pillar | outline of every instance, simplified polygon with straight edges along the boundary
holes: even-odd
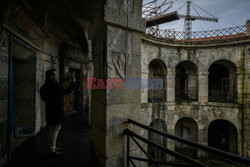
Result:
[[[206,72],[199,72],[198,77],[198,101],[201,102],[208,102],[208,74],[210,73]]]
[[[145,20],[141,19],[142,0],[137,1],[129,0],[108,0],[104,5],[104,22],[100,28],[94,34],[92,41],[92,53],[94,68],[94,78],[106,81],[106,79],[113,79],[119,81],[121,87],[110,89],[93,89],[91,96],[91,167],[124,167],[126,164],[126,139],[123,133],[124,129],[128,127],[125,123],[128,118],[141,122],[141,89],[127,89],[128,78],[132,78],[141,79],[141,33],[145,31]],[[141,157],[139,148],[132,145],[130,149],[130,154],[136,156]],[[134,128],[134,131],[139,134],[144,133],[141,128]]]
[[[250,20],[247,20],[246,25],[246,35],[249,36],[250,36]]]
[[[146,85],[144,89],[143,87],[141,90],[141,102],[144,103],[148,103],[148,86]],[[142,72],[142,78],[141,76],[142,80],[142,83],[143,81],[142,85],[146,84],[147,81],[148,81],[148,77],[149,73],[147,72]]]
[[[167,94],[167,102],[175,102],[175,72],[173,71],[168,71],[167,76],[167,92],[166,90]]]

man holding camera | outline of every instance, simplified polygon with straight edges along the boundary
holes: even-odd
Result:
[[[74,89],[75,85],[75,79],[69,79],[70,84],[68,88],[66,89],[62,88],[59,84],[58,78],[59,78],[57,73],[55,69],[51,69],[46,71],[46,79],[44,84],[40,89],[41,100],[45,101],[46,107],[45,111],[46,113],[46,118],[47,124],[49,127],[49,132],[48,141],[50,152],[54,154],[59,155],[63,154],[62,150],[60,148],[56,148],[56,142],[58,134],[61,128],[61,125],[63,121],[64,117],[64,106],[63,95],[68,94]]]

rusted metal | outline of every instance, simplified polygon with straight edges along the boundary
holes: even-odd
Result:
[[[172,12],[159,16],[152,18],[146,20],[146,26],[147,28],[153,26],[169,22],[180,19],[180,17],[176,11]]]
[[[173,6],[173,1],[165,0],[162,3],[158,4],[157,0],[153,0],[145,4],[143,4],[142,11],[142,17],[146,19],[154,18],[155,17],[165,15],[169,9]]]
[[[211,40],[224,39],[233,38],[242,37],[246,36],[246,26],[244,25],[242,26],[240,26],[227,28],[215,30],[201,31],[191,32],[190,37],[190,39],[185,39],[185,32],[180,31],[176,31],[169,29],[164,29],[166,30],[154,28],[154,30],[150,29],[151,30],[147,29],[146,32],[147,34],[160,38],[164,38],[169,39],[183,41],[202,41]]]

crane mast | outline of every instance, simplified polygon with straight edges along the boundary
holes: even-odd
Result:
[[[197,5],[191,2],[192,1],[187,1],[186,4],[187,4],[186,11],[186,15],[180,15],[179,14],[180,18],[184,18],[185,19],[184,23],[184,27],[185,39],[191,39],[192,31],[192,21],[197,20],[207,21],[218,22],[218,18],[217,18],[203,9],[201,8]],[[197,8],[198,8],[211,16],[213,17],[206,17],[200,16],[200,15],[196,9]],[[191,15],[191,6],[192,6],[198,15],[199,16],[195,16]]]
[[[187,6],[186,15],[184,23],[185,35],[186,38],[190,39],[191,38],[191,34],[192,22],[190,15],[190,7],[191,1],[187,1]]]

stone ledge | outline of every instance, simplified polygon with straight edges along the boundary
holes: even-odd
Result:
[[[195,101],[193,102],[165,102],[164,104],[167,106],[176,106],[183,105],[198,106],[196,105],[201,106],[206,106],[223,107],[240,108],[242,108],[242,104],[230,103],[214,102],[199,102]],[[141,108],[147,108],[152,107],[153,104],[151,103],[141,103]]]
[[[197,48],[202,47],[202,48],[207,47],[221,46],[230,45],[235,45],[245,43],[250,43],[250,36],[235,38],[230,39],[214,40],[207,41],[191,42],[176,41],[169,39],[160,38],[149,35],[144,33],[143,35],[142,33],[142,41],[147,41],[145,42],[153,43],[159,45],[169,46],[176,47],[193,47]]]

